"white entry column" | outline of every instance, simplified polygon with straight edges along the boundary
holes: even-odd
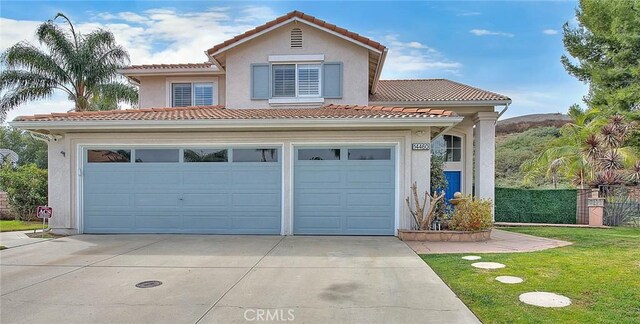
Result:
[[[475,170],[474,178],[475,188],[475,196],[484,199],[490,199],[494,203],[495,179],[495,125],[498,114],[495,112],[478,112],[474,117],[474,138]]]

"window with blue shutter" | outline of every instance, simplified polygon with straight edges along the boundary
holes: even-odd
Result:
[[[251,99],[268,99],[271,97],[270,90],[270,64],[251,64]]]
[[[323,67],[322,87],[323,93],[323,97],[328,99],[337,98],[342,98],[343,88],[342,63],[338,62],[327,62],[322,65]]]

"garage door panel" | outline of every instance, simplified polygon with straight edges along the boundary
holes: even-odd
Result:
[[[346,225],[349,230],[377,230],[385,230],[392,226],[393,226],[393,222],[387,217],[351,217],[347,219],[347,223]]]
[[[372,207],[376,207],[376,208],[393,206],[393,200],[394,196],[392,191],[385,191],[387,192],[375,193],[346,193],[346,208]]]
[[[258,209],[267,210],[279,210],[280,208],[281,195],[278,193],[232,193],[232,202],[233,210],[254,210]]]
[[[143,194],[135,194],[134,201],[135,207],[144,208],[171,207],[178,207],[180,204],[179,195],[175,194],[149,193],[145,193]]]
[[[90,193],[85,195],[84,203],[88,206],[90,206],[89,209],[97,209],[99,210],[105,208],[119,208],[117,207],[126,208],[130,208],[130,195],[125,193],[120,193],[106,194],[108,193],[92,194]]]
[[[181,183],[181,172],[153,172],[139,171],[135,173],[134,180],[137,186],[154,185],[177,185]]]
[[[394,235],[395,211],[395,164],[392,153],[386,160],[348,160],[345,153],[350,149],[342,147],[341,160],[321,161],[294,161],[294,233],[301,234]]]
[[[171,232],[173,229],[182,227],[182,220],[180,217],[176,217],[176,213],[165,212],[163,213],[155,212],[151,214],[142,214],[136,213],[135,221],[136,225],[135,224],[136,229],[152,229],[157,230],[160,232]]]
[[[324,193],[318,190],[312,190],[306,191],[300,190],[296,196],[296,203],[301,207],[322,207],[326,208],[335,207],[340,207],[342,204],[342,195],[338,193]]]
[[[394,188],[394,179],[395,177],[393,172],[389,172],[390,166],[383,166],[385,167],[375,168],[368,168],[365,170],[349,170],[347,173],[347,182],[351,185],[357,184],[361,184],[370,185],[375,184],[377,188],[383,187],[390,188]]]
[[[199,188],[203,187],[202,185],[209,187],[213,186],[222,185],[228,185],[230,176],[228,171],[224,170],[213,172],[209,172],[203,171],[201,172],[190,170],[183,173],[183,182],[186,186],[195,188]]]
[[[229,216],[225,214],[221,215],[215,215],[202,213],[197,215],[189,215],[189,213],[185,213],[183,220],[183,225],[184,229],[189,230],[216,229],[224,229],[226,230],[230,228],[231,221]]]
[[[321,214],[317,214],[305,216],[297,215],[295,220],[297,224],[299,234],[314,234],[318,229],[327,230],[327,229],[339,231],[341,226],[342,221],[341,216],[336,216],[332,217],[323,213]]]
[[[87,163],[85,159],[83,177],[83,225],[85,233],[196,233],[219,234],[279,234],[281,226],[282,172],[280,162],[258,163],[209,162],[141,163],[134,162],[120,163]],[[130,148],[134,156],[136,148]]]
[[[281,168],[261,168],[243,168],[233,171],[232,177],[233,177],[232,183],[234,188],[239,189],[251,188],[256,186],[260,186],[280,184],[282,176],[281,175]]]
[[[107,214],[98,211],[92,212],[93,211],[88,211],[84,213],[86,217],[85,222],[85,228],[90,229],[110,228],[127,229],[134,227],[134,219],[130,212],[110,212]]]
[[[196,208],[201,209],[203,207],[228,208],[229,204],[229,194],[225,193],[220,193],[216,194],[212,193],[186,193],[182,195],[183,199],[183,208],[188,209]]]
[[[85,181],[88,181],[92,183],[98,183],[104,186],[108,186],[112,185],[123,186],[133,184],[134,180],[133,172],[120,171],[116,170],[110,171],[102,171],[88,172],[85,169]]]

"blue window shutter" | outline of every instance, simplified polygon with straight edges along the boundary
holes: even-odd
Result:
[[[270,99],[270,68],[269,64],[251,64],[251,99]]]
[[[327,62],[323,64],[323,72],[322,83],[323,97],[328,99],[335,98],[342,98],[343,89],[342,62]]]

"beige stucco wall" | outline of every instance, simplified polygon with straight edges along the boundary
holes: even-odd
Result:
[[[226,91],[225,80],[225,74],[220,75],[212,75],[208,76],[198,75],[186,75],[174,76],[170,75],[156,76],[148,76],[136,77],[140,80],[139,93],[139,104],[140,108],[170,107],[171,106],[169,94],[170,84],[172,82],[202,82],[215,80],[217,87],[217,92],[218,104],[223,105],[225,104]]]
[[[368,101],[368,50],[358,45],[305,24],[292,22],[235,47],[226,52],[227,99],[225,104],[229,108],[264,108],[269,107],[268,100],[251,100],[250,87],[250,65],[257,63],[268,63],[268,55],[317,54],[325,54],[325,62],[343,62],[343,99],[327,99],[324,104],[353,104],[366,105]],[[294,26],[303,30],[303,48],[290,48],[290,31]]]
[[[78,197],[81,190],[81,147],[89,145],[164,145],[178,147],[197,144],[206,145],[217,145],[266,144],[283,146],[283,200],[284,234],[291,234],[293,207],[292,180],[292,150],[295,145],[303,145],[307,143],[333,143],[340,145],[363,143],[394,143],[397,147],[398,180],[396,208],[398,212],[398,228],[410,228],[412,221],[405,205],[404,199],[409,193],[409,186],[413,181],[417,181],[422,191],[429,187],[429,170],[430,156],[429,151],[411,151],[411,142],[429,142],[429,128],[419,130],[369,131],[323,131],[269,132],[225,132],[157,133],[69,133],[64,135],[63,139],[50,145],[49,156],[49,170],[57,170],[49,174],[49,203],[54,209],[54,217],[51,222],[51,226],[56,232],[73,233],[78,231],[80,214]],[[59,151],[65,150],[64,157]]]

